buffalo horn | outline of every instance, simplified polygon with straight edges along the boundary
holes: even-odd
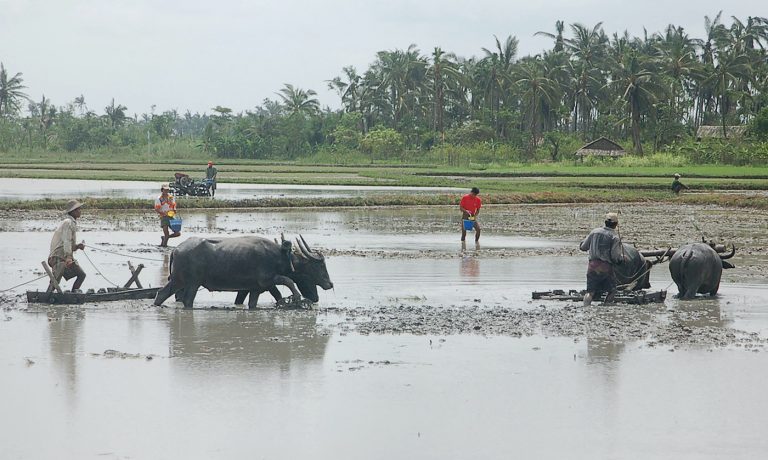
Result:
[[[723,260],[728,259],[734,256],[736,251],[735,245],[732,245],[732,249],[730,253],[731,254],[723,255],[721,253],[720,258]]]
[[[296,246],[298,249],[295,248],[296,254],[300,257],[306,259],[308,258],[300,240],[297,237],[296,240],[297,245]]]
[[[320,255],[314,251],[311,250],[301,234],[299,236],[301,240],[301,243],[302,241],[305,249],[306,249],[307,255],[311,258],[319,261],[322,260],[322,255]]]

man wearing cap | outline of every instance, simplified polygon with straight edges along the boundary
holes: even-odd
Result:
[[[76,279],[72,287],[72,292],[78,291],[87,276],[72,255],[77,249],[84,250],[84,243],[76,243],[77,220],[81,215],[81,211],[82,203],[72,200],[67,203],[64,218],[55,231],[51,243],[49,257],[47,261],[48,265],[52,268],[55,279],[58,283],[62,277],[69,281],[72,277]],[[51,291],[54,287],[52,282],[47,290]]]
[[[603,303],[608,304],[612,301],[616,293],[616,280],[613,267],[624,262],[623,247],[620,238],[615,230],[618,225],[618,214],[609,212],[605,217],[604,227],[599,227],[593,230],[580,245],[580,250],[589,252],[589,261],[587,275],[587,292],[584,297],[584,307],[589,306],[594,298],[604,292],[608,293]]]
[[[208,166],[206,172],[206,179],[210,180],[212,181],[211,192],[212,197],[215,196],[216,186],[217,169],[214,166],[212,161],[208,161]]]
[[[160,216],[161,222],[161,227],[163,231],[163,235],[161,238],[161,247],[167,247],[168,240],[171,238],[179,237],[181,233],[177,231],[169,235],[169,231],[171,215],[175,215],[176,205],[174,197],[169,194],[169,187],[166,185],[161,185],[161,194],[155,201],[154,207],[156,212]]]
[[[469,194],[464,195],[460,201],[460,209],[462,213],[462,219],[473,221],[473,226],[475,230],[475,242],[479,241],[481,230],[478,222],[476,219],[482,205],[482,201],[479,196],[480,191],[478,187],[473,187]],[[462,226],[461,241],[465,241],[466,235],[466,229],[464,226],[462,220]]]
[[[672,190],[676,195],[680,193],[680,192],[683,188],[688,189],[688,187],[681,183],[680,180],[681,175],[676,173],[675,175],[674,173],[674,179],[672,185]]]

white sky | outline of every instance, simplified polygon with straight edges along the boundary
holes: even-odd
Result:
[[[578,22],[591,27],[601,20],[606,33],[629,31],[631,35],[661,31],[670,23],[682,26],[697,39],[704,36],[704,15],[713,18],[722,8],[724,24],[730,25],[732,15],[745,22],[748,16],[768,17],[768,2],[762,0],[717,1],[713,0],[647,0],[641,3],[616,0],[411,0],[214,0],[0,0],[0,60],[11,74],[22,71],[27,94],[36,101],[44,95],[60,106],[83,94],[90,109],[101,114],[111,98],[128,107],[128,114],[148,113],[154,103],[156,113],[171,109],[207,112],[218,104],[239,112],[259,105],[264,98],[274,99],[284,83],[317,91],[322,106],[339,107],[338,96],[327,89],[326,81],[341,74],[343,66],[353,65],[362,73],[373,61],[378,50],[404,49],[414,42],[425,55],[437,46],[465,57],[482,55],[481,47],[494,48],[494,34],[503,40],[510,34],[519,37],[519,56],[534,54],[552,46],[550,39],[532,36],[541,30],[553,33],[556,19],[568,24]]]

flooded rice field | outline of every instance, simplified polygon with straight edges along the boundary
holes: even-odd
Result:
[[[151,197],[158,194],[161,182],[93,180],[47,179],[7,178],[0,182],[0,200],[30,200],[80,197],[103,198],[131,198],[135,199]],[[378,195],[392,193],[458,193],[464,189],[433,187],[360,186],[324,185],[272,184],[250,184],[218,183],[216,194],[218,198],[230,200],[261,198],[291,197],[300,198],[333,198],[365,195],[374,193]]]
[[[652,290],[670,289],[665,304],[580,307],[579,303],[531,300],[531,291],[583,287],[586,258],[576,247],[587,232],[601,223],[604,205],[578,206],[487,206],[481,215],[483,234],[479,245],[460,243],[455,209],[449,207],[183,212],[183,236],[171,242],[173,247],[189,236],[301,235],[324,254],[335,289],[322,292],[313,310],[278,310],[269,294],[262,295],[256,311],[233,305],[234,293],[200,291],[191,312],[169,298],[162,309],[145,300],[66,306],[27,304],[22,295],[28,289],[45,289],[45,279],[14,287],[39,277],[58,216],[53,212],[0,213],[0,291],[0,334],[0,458],[295,458],[302,455],[317,458],[759,458],[767,451],[768,394],[764,391],[768,368],[768,213],[693,206],[621,205],[621,238],[646,250],[706,239],[736,244],[735,269],[726,270],[718,298],[677,301],[666,263],[651,270]],[[84,288],[122,284],[130,277],[126,261],[146,265],[140,278],[145,286],[161,286],[167,278],[170,251],[161,249],[158,222],[152,212],[106,213],[85,209],[78,236],[88,247],[75,255],[88,275]]]

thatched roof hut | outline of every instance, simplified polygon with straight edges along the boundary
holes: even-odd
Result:
[[[706,139],[722,139],[726,138],[730,139],[735,138],[743,138],[746,134],[747,130],[747,126],[725,126],[725,134],[722,126],[709,126],[701,126],[698,128],[696,136],[697,140]]]
[[[619,144],[604,137],[602,137],[585,145],[576,151],[574,155],[582,157],[589,155],[600,156],[618,157],[626,155],[625,151]]]

